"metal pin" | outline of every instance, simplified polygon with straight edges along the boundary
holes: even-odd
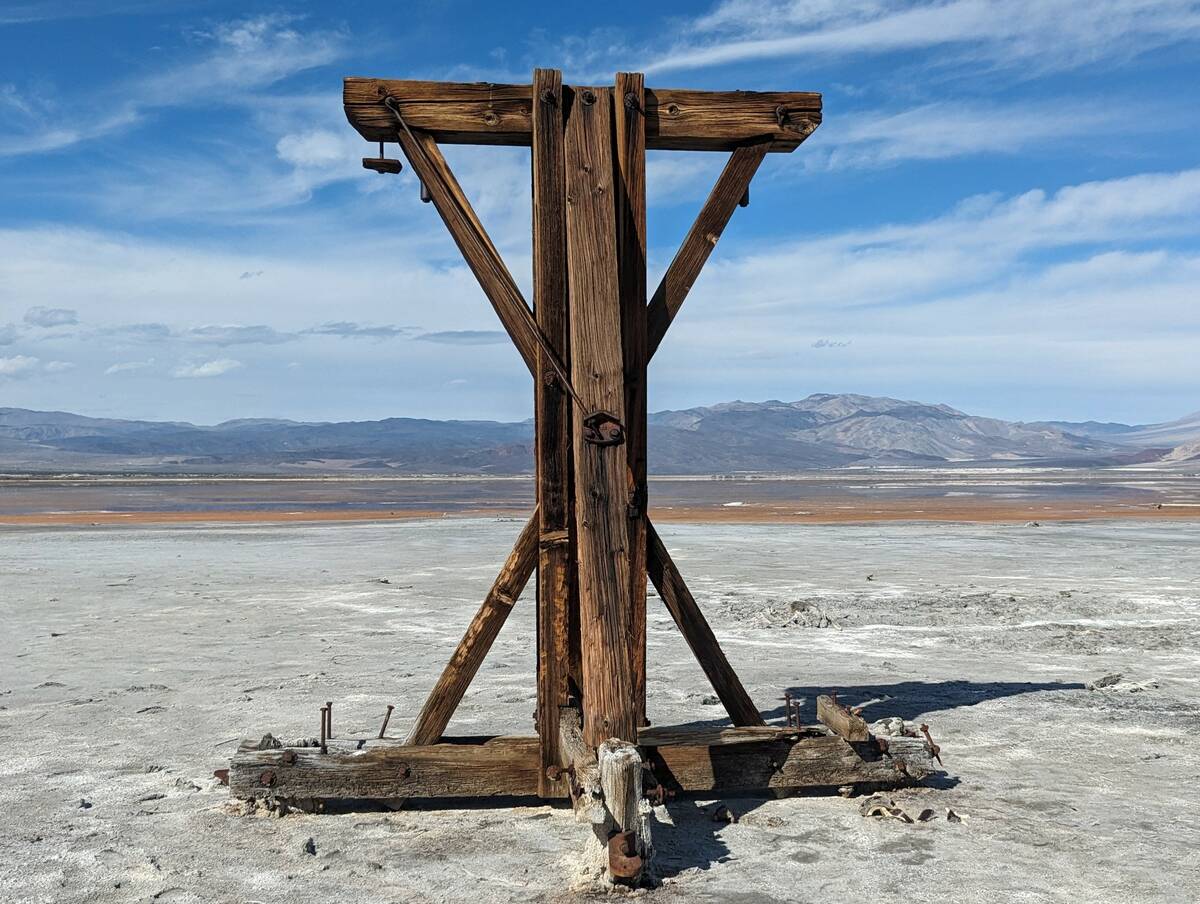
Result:
[[[387,726],[394,708],[394,706],[388,703],[386,713],[380,730],[378,734],[379,740],[384,738]]]
[[[327,752],[327,734],[326,730],[327,726],[327,712],[325,707],[320,707],[320,749],[323,754]]]
[[[786,726],[791,729],[792,726],[792,698],[790,692],[786,692],[785,695],[785,710]]]
[[[326,717],[327,735],[331,740],[333,737],[331,716],[332,716],[332,701],[327,701],[325,706],[326,712]]]
[[[749,206],[750,202],[750,191],[748,187],[747,187],[738,203],[739,207],[745,208]]]
[[[426,184],[422,180],[420,183],[420,200],[424,203],[430,203],[432,200],[432,196]]]

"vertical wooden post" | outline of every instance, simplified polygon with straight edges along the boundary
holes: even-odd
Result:
[[[570,540],[570,433],[572,401],[555,372],[545,350],[539,350],[535,387],[537,487],[540,519],[537,595],[537,727],[540,738],[539,794],[546,797],[560,794],[560,783],[549,778],[545,770],[558,764],[560,708],[568,702],[569,654],[569,609],[571,601],[573,549]],[[532,166],[533,203],[533,281],[534,315],[549,347],[561,361],[567,361],[568,340],[564,155],[565,119],[560,71],[536,68],[533,78]]]
[[[629,632],[632,621],[630,593],[627,454],[625,445],[598,445],[584,439],[584,419],[588,414],[603,411],[623,422],[626,414],[614,189],[612,89],[575,88],[567,122],[565,148],[567,204],[567,246],[571,376],[582,403],[574,406],[573,428],[575,513],[584,705],[584,739],[592,747],[611,737],[635,742],[639,705],[635,702]]]
[[[647,409],[646,405],[647,331],[645,154],[646,150],[644,80],[642,73],[617,73],[614,100],[614,112],[617,170],[616,205],[619,279],[623,345],[627,435],[626,444],[631,497],[628,526],[629,543],[631,619],[629,627],[637,726],[646,725],[646,599],[647,585],[646,540],[647,472]]]

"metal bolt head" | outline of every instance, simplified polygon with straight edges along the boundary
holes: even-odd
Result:
[[[295,752],[291,750],[286,750],[282,755],[282,762],[286,765],[290,766],[295,764],[297,760],[297,756]]]
[[[580,94],[581,101],[586,105],[590,105],[596,103],[596,95],[591,89],[584,89]]]
[[[542,102],[548,105],[552,105],[556,104],[556,97],[554,91],[549,88],[545,88],[540,93],[539,97]]]
[[[276,773],[272,769],[267,769],[262,772],[259,777],[259,784],[265,787],[273,787],[276,783]]]

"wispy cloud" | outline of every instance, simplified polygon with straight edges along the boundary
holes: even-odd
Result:
[[[342,338],[365,338],[380,339],[393,338],[406,335],[412,332],[412,328],[393,325],[372,325],[346,321],[324,323],[304,330],[305,334],[313,335],[334,336]]]
[[[172,371],[172,376],[179,378],[204,378],[220,376],[243,366],[241,362],[233,359],[223,358],[200,363],[184,364],[177,367]]]
[[[6,357],[0,357],[0,378],[15,378],[29,375],[36,369],[40,359],[36,357],[21,355]]]
[[[946,52],[930,64],[981,63],[1026,75],[1081,66],[1103,60],[1126,60],[1150,49],[1200,38],[1200,8],[1190,0],[1100,0],[1086,5],[1070,0],[914,0],[896,5],[875,0],[786,0],[762,3],[755,0],[725,0],[710,12],[691,21],[685,38],[662,54],[648,57],[644,70],[648,73],[705,68],[744,61],[879,55],[908,50],[940,48]]]
[[[1084,141],[1094,144],[1096,136],[1118,128],[1129,130],[1127,113],[1110,98],[1088,102],[1058,100],[1052,103],[939,102],[898,110],[851,111],[831,118],[805,147],[804,162],[809,169],[838,169],[886,166],[912,160],[936,160],[985,154],[1006,155],[1025,152],[1032,148],[1054,147],[1059,153]],[[1170,124],[1175,119],[1164,117],[1158,121]]]
[[[154,365],[154,359],[142,361],[134,361],[118,362],[111,365],[104,370],[105,375],[116,375],[124,373],[129,373],[147,369]]]
[[[143,76],[117,81],[85,96],[56,99],[21,94],[14,85],[6,85],[0,93],[0,126],[5,135],[0,141],[0,156],[12,156],[56,150],[113,133],[139,123],[146,115],[158,109],[194,105],[219,106],[242,101],[249,95],[293,75],[335,61],[346,48],[346,33],[326,28],[301,30],[296,16],[262,15],[223,23],[191,37],[203,50],[190,53],[190,59]]]
[[[72,309],[35,306],[26,311],[23,318],[25,323],[33,326],[47,328],[78,324],[78,315],[76,310]]]
[[[446,344],[461,345],[486,345],[507,343],[510,339],[504,331],[474,330],[447,330],[423,333],[415,337],[417,340]]]

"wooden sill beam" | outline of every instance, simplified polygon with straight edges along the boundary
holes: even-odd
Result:
[[[352,77],[344,80],[344,107],[349,122],[367,141],[396,141],[396,120],[382,101],[388,95],[397,98],[403,116],[412,129],[429,132],[439,143],[530,146],[532,130],[532,86],[485,83],[455,83]],[[727,92],[645,88],[646,148],[651,149],[686,150],[731,150],[748,141],[770,136],[772,152],[791,152],[811,134],[821,122],[821,94],[810,92]]]
[[[537,736],[445,738],[442,743],[412,747],[393,740],[331,740],[324,755],[315,746],[262,748],[255,742],[243,742],[230,764],[230,792],[237,798],[277,798],[294,801],[327,800],[388,800],[418,798],[452,798],[525,797],[539,794],[540,746]],[[643,746],[644,755],[659,782],[673,790],[694,793],[723,793],[835,787],[858,784],[898,788],[944,770],[934,762],[923,738],[889,737],[887,754],[878,753],[872,743],[852,744],[837,736],[809,737],[752,743]],[[589,793],[577,803],[579,819],[592,822],[604,810],[597,788],[596,755],[581,743],[577,720],[572,725],[564,719],[563,760],[572,764]],[[570,734],[579,748],[573,752]]]

